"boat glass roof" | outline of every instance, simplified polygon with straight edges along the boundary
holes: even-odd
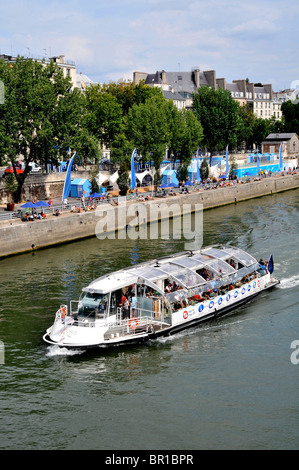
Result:
[[[235,258],[239,261],[245,266],[249,266],[255,263],[256,263],[256,259],[247,253],[242,250],[238,248],[226,246],[221,249],[210,247],[202,251],[205,253],[214,257],[218,259],[226,259],[229,257],[233,257]]]
[[[183,268],[179,265],[172,263],[164,265],[159,268],[172,277],[182,285],[187,288],[191,288],[197,285],[203,284],[207,281],[195,272],[187,268]]]
[[[221,249],[215,247],[211,247],[195,252],[191,253],[191,256],[185,252],[167,259],[163,258],[155,262],[150,262],[143,265],[135,266],[104,276],[95,280],[87,287],[83,289],[85,291],[108,292],[136,282],[141,279],[150,283],[156,284],[158,280],[162,280],[170,277],[180,284],[184,288],[190,289],[207,283],[208,281],[194,271],[206,267],[219,275],[231,275],[238,272],[224,260],[232,257],[238,260],[246,267],[252,266],[258,261],[253,257],[240,249],[228,246],[222,246]]]

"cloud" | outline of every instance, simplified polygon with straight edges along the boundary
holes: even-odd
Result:
[[[167,70],[189,70],[195,66],[205,69],[215,69],[218,77],[226,77],[228,81],[238,78],[254,77],[256,81],[265,82],[267,78],[275,76],[277,85],[287,84],[299,78],[299,67],[295,59],[297,52],[297,19],[299,15],[299,0],[289,0],[287,8],[282,0],[253,0],[249,3],[241,3],[236,0],[145,0],[114,0],[100,1],[88,0],[84,2],[76,0],[29,0],[25,2],[11,0],[0,5],[0,52],[27,55],[29,49],[31,55],[56,55],[65,54],[67,58],[75,61],[79,72],[88,74],[94,81],[107,81],[122,78],[131,78],[134,70],[151,73],[163,68]]]

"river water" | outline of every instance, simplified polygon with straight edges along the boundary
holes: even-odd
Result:
[[[299,355],[290,345],[299,340],[298,313],[299,276],[298,263],[298,213],[299,189],[204,212],[204,244],[227,243],[241,247],[257,257],[267,259],[273,253],[276,275],[281,281],[280,286],[259,296],[232,315],[174,336],[141,346],[135,346],[103,352],[68,352],[43,343],[42,336],[53,321],[55,312],[61,303],[77,297],[81,289],[95,277],[110,271],[184,249],[184,240],[106,240],[90,239],[0,260],[0,339],[2,343],[2,360],[0,366],[0,449],[15,449],[173,450],[230,449],[299,449],[299,401],[298,397]]]

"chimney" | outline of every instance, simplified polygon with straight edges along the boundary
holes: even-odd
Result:
[[[195,85],[197,89],[200,88],[200,71],[199,69],[195,69],[194,72],[194,79]]]

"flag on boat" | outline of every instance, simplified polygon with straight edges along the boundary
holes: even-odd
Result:
[[[279,170],[282,171],[283,169],[282,153],[282,143],[280,144],[279,157]]]
[[[134,189],[136,186],[136,181],[135,166],[134,157],[136,150],[136,148],[135,148],[132,154],[131,163],[131,189]]]
[[[268,270],[270,274],[272,274],[274,270],[274,265],[273,256],[271,255],[269,259],[268,266]]]
[[[229,169],[228,154],[228,145],[226,148],[226,173],[225,175],[227,179],[229,174]]]
[[[75,152],[70,161],[67,169],[66,174],[64,186],[63,190],[62,201],[64,201],[69,195],[71,187],[71,170],[74,158],[76,154],[76,152]]]

